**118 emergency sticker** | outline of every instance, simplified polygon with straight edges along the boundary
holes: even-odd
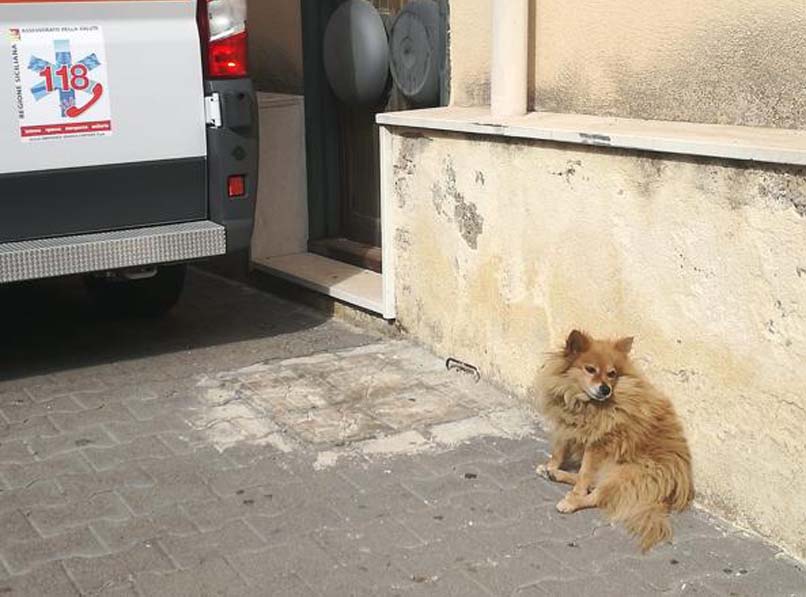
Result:
[[[15,102],[20,124],[20,137],[23,142],[81,137],[111,135],[113,130],[109,94],[104,41],[101,28],[97,26],[38,26],[10,28],[8,32],[10,42],[15,94]]]

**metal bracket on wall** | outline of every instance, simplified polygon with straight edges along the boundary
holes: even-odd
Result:
[[[481,377],[479,369],[473,365],[463,362],[451,357],[446,360],[446,369],[450,371],[453,370],[457,370],[474,376],[474,382],[478,383]]]

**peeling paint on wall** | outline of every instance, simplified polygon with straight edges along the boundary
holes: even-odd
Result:
[[[478,238],[483,233],[484,221],[475,204],[466,201],[464,194],[458,190],[456,173],[451,158],[447,157],[443,162],[443,177],[433,182],[431,189],[432,202],[437,215],[449,221],[455,222],[461,236],[470,248],[474,249],[478,248]],[[476,171],[476,180],[478,181],[481,175],[482,187],[484,179],[480,172]]]

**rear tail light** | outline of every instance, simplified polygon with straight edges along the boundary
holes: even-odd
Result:
[[[246,23],[247,9],[245,0],[199,0],[199,25],[205,57],[205,65],[207,76],[211,78],[236,78],[248,76],[248,43]]]
[[[246,193],[246,177],[243,175],[235,175],[228,178],[228,198],[234,198],[243,197]]]

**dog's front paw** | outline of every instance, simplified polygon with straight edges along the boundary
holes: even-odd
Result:
[[[541,477],[547,480],[553,480],[550,472],[546,464],[539,464],[535,469],[536,474]]]
[[[556,469],[551,467],[547,464],[542,464],[537,466],[535,470],[537,475],[547,480],[557,482]]]
[[[557,512],[564,514],[571,514],[577,511],[575,504],[572,499],[568,499],[568,496],[566,496],[557,503]]]

